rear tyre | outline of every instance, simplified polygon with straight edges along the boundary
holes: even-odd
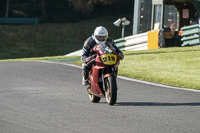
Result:
[[[116,103],[117,97],[117,84],[115,76],[111,76],[105,79],[106,89],[105,93],[106,97],[106,100],[109,105],[114,105]]]
[[[98,103],[101,99],[102,98],[92,95],[94,94],[89,94],[89,97],[90,101],[94,103]]]

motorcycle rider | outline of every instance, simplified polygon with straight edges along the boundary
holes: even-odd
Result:
[[[124,58],[124,56],[122,52],[115,44],[113,39],[109,37],[108,36],[108,32],[106,28],[102,26],[98,26],[100,27],[96,27],[96,28],[93,35],[87,39],[84,43],[83,48],[83,53],[81,57],[81,61],[83,62],[82,67],[82,84],[85,86],[89,85],[88,84],[88,75],[90,70],[92,66],[93,65],[87,65],[88,62],[92,60],[95,56],[93,52],[92,54],[92,48],[96,45],[100,45],[104,44],[105,45],[106,43],[110,43],[115,49],[119,54],[119,58],[122,59]]]

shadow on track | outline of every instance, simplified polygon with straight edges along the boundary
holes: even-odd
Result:
[[[118,102],[114,105],[117,106],[200,106],[200,102],[196,102],[186,103],[169,103],[155,102]]]

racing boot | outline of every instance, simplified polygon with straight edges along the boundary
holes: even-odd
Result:
[[[89,84],[88,81],[88,75],[84,70],[82,73],[82,83],[85,87],[86,86]]]

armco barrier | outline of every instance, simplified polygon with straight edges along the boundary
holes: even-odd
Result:
[[[159,48],[158,44],[159,46],[159,31],[155,30],[154,30],[152,31],[151,31],[144,33],[131,36],[130,36],[123,38],[115,40],[114,41],[119,49],[121,50],[130,51],[146,50],[151,49],[157,49]],[[72,53],[65,55],[66,56],[78,56],[82,55],[82,50],[77,50],[79,51],[76,51]]]
[[[120,50],[132,51],[143,50],[147,50],[148,48],[147,44],[148,36],[147,32],[145,33],[139,34],[131,36],[130,36],[120,39],[115,40],[116,45],[118,46]]]
[[[67,56],[65,57],[72,56],[81,56],[83,52],[82,48],[81,50],[76,51],[68,54],[64,56]]]
[[[181,30],[184,32],[181,34],[182,38],[181,41],[183,41],[182,45],[180,46],[191,46],[200,45],[199,34],[199,24],[194,24],[196,25],[192,25],[181,28]]]

